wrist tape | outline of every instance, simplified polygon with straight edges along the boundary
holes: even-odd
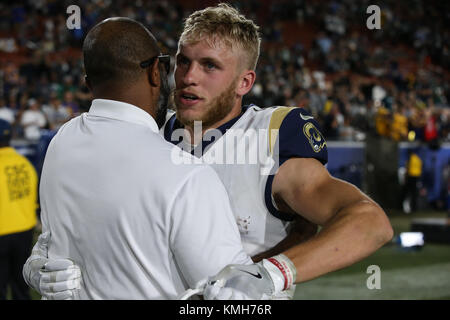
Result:
[[[284,290],[289,289],[294,283],[296,279],[297,273],[296,268],[292,261],[289,258],[282,254],[280,254],[263,260],[263,265],[269,272],[271,276],[274,283],[275,288],[275,292],[280,292]]]

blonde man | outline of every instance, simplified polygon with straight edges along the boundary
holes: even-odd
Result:
[[[327,161],[326,143],[315,120],[302,108],[273,107],[262,109],[256,106],[242,106],[242,97],[251,90],[256,78],[255,69],[259,55],[260,41],[257,25],[226,3],[192,13],[187,19],[180,38],[176,61],[175,76],[176,88],[174,96],[176,115],[169,119],[164,129],[165,138],[199,156],[215,169],[228,191],[246,252],[253,256],[268,258],[250,267],[229,266],[212,280],[206,292],[206,299],[231,298],[243,291],[250,298],[272,297],[291,289],[294,283],[307,281],[324,274],[350,265],[374,252],[392,238],[392,229],[384,212],[376,203],[351,184],[330,176],[324,165]],[[322,226],[322,231],[307,241],[299,244],[294,243],[295,235],[285,240],[289,234],[291,221],[298,217]],[[249,141],[246,151],[251,155],[252,150],[258,149],[257,163],[238,164],[220,160],[235,159],[243,151],[237,146],[244,145]],[[196,141],[196,121],[201,122],[202,141]],[[177,133],[177,128],[185,128],[184,136]],[[272,163],[271,171],[267,172],[267,163]],[[220,158],[221,150],[227,157]]]

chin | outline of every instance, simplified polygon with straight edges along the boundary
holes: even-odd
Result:
[[[195,111],[191,110],[181,110],[177,109],[176,114],[177,119],[184,125],[193,125],[194,121],[202,121],[200,116]]]

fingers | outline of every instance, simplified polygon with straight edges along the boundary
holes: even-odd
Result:
[[[249,297],[249,296],[242,292],[238,290],[233,289],[229,289],[232,290],[232,294],[230,298],[227,300],[253,300],[253,299]]]
[[[78,278],[73,280],[69,280],[61,282],[43,283],[42,282],[40,287],[42,292],[50,293],[54,293],[63,292],[69,290],[79,289],[79,282]]]
[[[80,289],[81,285],[81,272],[78,266],[74,265],[72,261],[67,259],[58,259],[56,260],[49,260],[40,272],[40,279],[39,288],[42,295],[49,300],[65,300],[74,299],[76,291]]]
[[[220,289],[217,293],[214,300],[229,300],[232,298],[233,294],[233,290],[230,288],[220,288]]]
[[[59,271],[40,271],[41,277],[41,282],[49,283],[65,281],[70,280],[80,279],[81,277],[81,273],[80,269],[76,266],[72,266],[67,269]]]
[[[204,291],[204,299],[207,300],[216,300],[219,293],[222,288],[222,287],[219,286],[214,284],[215,285],[207,285]]]
[[[73,300],[75,295],[74,291],[69,291],[70,290],[66,291],[53,293],[48,292],[48,293],[43,294],[43,297],[47,300]]]

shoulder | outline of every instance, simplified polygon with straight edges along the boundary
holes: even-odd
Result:
[[[168,176],[175,178],[175,180],[182,184],[182,181],[193,180],[205,180],[209,181],[218,179],[217,173],[200,159],[182,149],[176,145],[167,141],[160,134],[152,134],[151,136],[147,136],[146,140],[142,141],[143,146],[138,153],[142,151],[142,157],[153,160],[146,164],[151,168],[156,162],[161,170],[165,170]]]
[[[309,158],[315,158],[324,164],[328,161],[327,144],[325,139],[321,132],[321,129],[318,123],[308,111],[302,108],[294,107],[277,107],[273,109],[269,125],[269,132],[272,130],[278,130],[277,141],[271,141],[271,148],[276,148],[279,153],[281,163],[292,157]]]

